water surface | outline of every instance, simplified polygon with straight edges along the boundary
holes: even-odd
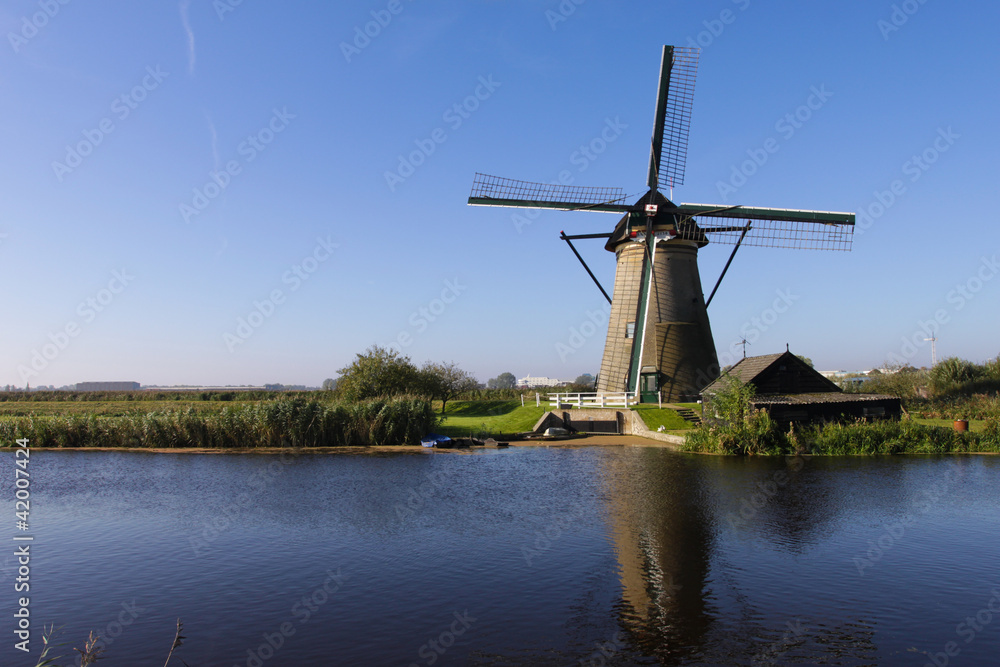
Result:
[[[177,655],[193,665],[569,665],[592,664],[751,665],[755,664],[922,665],[953,643],[949,665],[998,664],[1000,616],[984,610],[1000,608],[1000,463],[997,457],[917,457],[774,460],[695,456],[642,447],[524,448],[468,454],[205,455],[96,452],[35,452],[33,458],[31,610],[36,631],[43,623],[61,625],[66,654],[93,629],[107,637],[106,665],[163,665],[179,616],[187,639]],[[0,556],[0,606],[9,620],[15,605],[11,548]],[[32,665],[3,634],[0,665]],[[13,456],[4,453],[0,483],[4,499],[13,497]],[[14,535],[13,501],[8,499],[10,535]]]

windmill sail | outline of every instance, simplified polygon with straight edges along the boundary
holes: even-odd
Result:
[[[680,47],[664,46],[651,149],[647,185],[652,189],[668,189],[684,183],[690,121],[700,50],[695,47]]]
[[[624,212],[631,208],[625,204],[626,194],[619,188],[577,186],[521,181],[478,173],[475,177],[471,194],[468,201],[469,205],[532,208],[562,210],[585,210],[603,212]]]
[[[724,207],[701,204],[682,204],[676,208],[681,218],[677,236],[682,239],[697,240],[705,238],[714,243],[747,245],[761,247],[849,251],[852,245],[855,220],[854,213],[744,207]],[[684,224],[693,216],[698,216],[697,225]]]

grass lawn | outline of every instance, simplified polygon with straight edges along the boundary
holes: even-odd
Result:
[[[660,426],[664,426],[667,431],[688,430],[695,426],[682,418],[675,410],[667,408],[660,409],[655,406],[651,406],[639,405],[634,407],[644,422],[651,431],[656,431]]]
[[[509,434],[529,431],[543,414],[548,411],[547,403],[538,408],[534,404],[528,403],[522,408],[519,400],[502,401],[449,401],[443,424],[437,428],[441,434],[456,437],[464,437],[484,430],[492,434]]]
[[[913,418],[912,422],[928,426],[934,426],[945,427],[950,429],[953,428],[954,420],[950,419],[927,419]],[[975,432],[982,432],[985,427],[985,422],[982,420],[969,420],[969,430]]]
[[[529,403],[522,407],[519,400],[506,401],[450,401],[444,421],[437,429],[442,434],[454,437],[463,437],[484,431],[493,434],[526,432],[530,430],[542,415],[549,410],[548,404],[544,403],[539,407]],[[668,431],[680,431],[693,429],[693,425],[686,421],[674,410],[665,408],[661,410],[656,405],[639,405],[634,408],[639,411],[648,428],[654,431],[661,425]],[[683,406],[700,411],[698,403]],[[436,407],[440,410],[440,403],[436,403]]]

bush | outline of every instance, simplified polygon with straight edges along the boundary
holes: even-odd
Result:
[[[884,394],[898,397],[905,400],[915,398],[921,395],[921,390],[927,385],[928,375],[926,371],[922,371],[909,367],[890,367],[886,369],[893,372],[871,373],[868,380],[861,384],[849,384],[844,388],[850,393],[865,393]]]
[[[755,411],[751,405],[756,392],[753,384],[744,384],[728,373],[724,375],[722,388],[710,397],[705,411],[710,420],[688,437],[686,448],[691,450],[712,452],[721,454],[754,455],[787,453],[793,448],[788,439],[765,410]]]

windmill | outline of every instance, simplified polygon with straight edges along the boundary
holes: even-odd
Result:
[[[674,401],[695,395],[718,375],[719,369],[707,308],[740,245],[802,249],[850,250],[855,216],[851,213],[697,204],[674,204],[660,192],[683,184],[692,104],[700,49],[665,46],[663,50],[646,186],[650,189],[634,203],[621,189],[526,182],[476,173],[469,205],[618,213],[624,215],[610,233],[562,236],[611,304],[608,332],[597,384],[597,392],[627,392],[655,403],[659,391],[665,400]],[[605,249],[615,253],[617,263],[613,297],[609,297],[573,245],[573,239],[607,238]],[[707,302],[704,297],[697,262],[698,251],[711,241],[735,246]]]

